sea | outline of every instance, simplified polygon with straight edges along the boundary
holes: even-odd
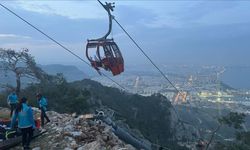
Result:
[[[241,89],[250,90],[250,66],[245,66],[247,67],[225,67],[226,70],[225,71],[221,76],[221,80],[225,83],[232,87],[236,89]]]

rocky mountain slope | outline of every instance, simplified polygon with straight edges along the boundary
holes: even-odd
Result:
[[[87,119],[89,115],[82,115],[76,116],[76,114],[60,114],[53,111],[49,111],[48,114],[52,122],[46,124],[44,130],[48,131],[42,135],[38,137],[32,141],[31,146],[33,150],[46,150],[50,149],[61,150],[108,150],[106,149],[113,150],[123,149],[132,150],[136,149],[132,146],[127,144],[122,141],[112,132],[112,128],[106,124],[102,122],[95,122],[97,121]],[[1,114],[8,114],[9,110],[4,108],[0,108]],[[17,146],[11,149],[16,150],[22,149],[21,146]],[[39,111],[34,108],[37,116],[38,116]]]
[[[75,112],[79,115],[89,113],[93,113],[95,110],[104,108],[113,110],[114,114],[113,121],[123,129],[128,129],[130,134],[137,136],[140,139],[146,139],[152,143],[158,143],[159,145],[167,147],[171,149],[185,149],[187,140],[186,139],[196,138],[192,135],[197,133],[196,129],[191,125],[187,125],[180,121],[175,110],[168,99],[160,94],[157,94],[146,97],[135,94],[127,93],[118,89],[104,86],[97,82],[85,79],[85,80],[68,83],[67,82],[53,83],[32,85],[22,90],[22,96],[26,96],[29,100],[29,104],[36,107],[37,103],[34,93],[41,92],[48,98],[49,110],[52,110],[62,114],[67,113],[71,114]],[[179,143],[181,143],[181,147]]]
[[[151,96],[146,97],[135,94],[130,94],[115,88],[104,86],[97,82],[86,79],[85,80],[68,83],[67,82],[55,83],[32,85],[22,90],[22,96],[26,96],[32,106],[37,106],[37,102],[34,93],[41,92],[47,97],[49,105],[49,109],[61,113],[72,113],[76,112],[78,114],[93,113],[95,110],[104,108],[113,110],[114,114],[113,121],[124,129],[130,128],[130,134],[134,134],[141,139],[146,139],[152,143],[157,143],[162,146],[168,147],[171,149],[185,149],[185,147],[179,145],[177,141],[186,142],[182,140],[183,136],[186,138],[190,138],[191,134],[196,132],[191,132],[192,126],[185,126],[185,130],[173,107],[168,99],[160,94],[156,94]]]

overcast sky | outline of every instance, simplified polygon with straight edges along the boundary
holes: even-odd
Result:
[[[249,59],[250,55],[250,1],[219,0],[207,1],[198,0],[194,1],[183,0],[177,1],[151,1],[147,0],[133,1],[123,0],[125,1],[116,1],[116,6],[113,14],[116,18],[138,42],[148,55],[159,64],[204,64],[227,65],[250,65]],[[50,1],[46,0],[26,1],[7,1],[1,0],[0,2],[14,11],[29,21],[43,31],[47,33],[86,60],[85,53],[85,45],[87,39],[102,37],[107,32],[108,22],[107,14],[97,1]],[[30,27],[19,19],[0,7],[0,47],[17,49],[26,48],[30,49],[31,54],[34,55],[38,63],[45,64],[57,63],[64,64],[77,64],[82,63],[73,56]],[[112,36],[120,47],[125,60],[126,65],[149,63],[118,26],[115,22],[112,34]]]

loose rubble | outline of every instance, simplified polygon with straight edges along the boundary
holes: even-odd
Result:
[[[87,119],[84,115],[77,116],[76,114],[60,114],[56,112],[52,111],[48,111],[47,114],[52,122],[47,123],[44,128],[47,132],[32,141],[31,146],[34,150],[47,150],[51,149],[56,150],[108,150],[106,149],[113,150],[120,150],[118,149],[127,150],[136,150],[132,145],[126,144],[122,141],[115,135],[113,134],[111,127],[105,124],[100,122],[96,123],[96,121]],[[14,150],[21,149],[21,146],[18,146],[12,149]],[[33,111],[38,113],[38,110]]]

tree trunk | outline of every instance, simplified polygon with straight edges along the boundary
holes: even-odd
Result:
[[[17,72],[16,74],[16,92],[17,96],[19,96],[21,87],[21,81],[20,76]]]

